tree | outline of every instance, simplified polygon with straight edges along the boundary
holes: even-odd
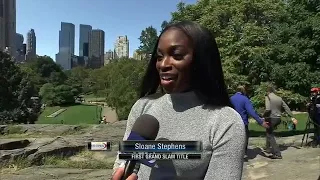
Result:
[[[93,92],[95,96],[101,97],[105,97],[108,105],[112,108],[116,110],[119,119],[126,119],[129,113],[132,106],[138,99],[138,93],[143,74],[146,66],[146,61],[139,61],[131,59],[122,59],[117,61],[110,63],[103,67],[99,69],[95,69],[89,74],[89,78],[87,79],[87,83],[90,84],[91,91]]]
[[[312,0],[308,1],[291,0],[275,1],[264,0],[256,1],[245,0],[225,1],[219,1],[201,0],[196,3],[188,6],[184,3],[177,4],[177,11],[172,13],[172,22],[184,20],[190,20],[195,21],[206,27],[215,35],[221,55],[225,77],[230,93],[238,84],[245,84],[254,87],[254,96],[259,97],[257,89],[265,83],[270,81],[280,88],[291,104],[298,103],[303,104],[303,96],[307,95],[311,85],[319,83],[319,78],[314,78],[319,74],[317,68],[317,59],[320,59],[320,20],[318,10],[320,6],[319,1]],[[261,106],[260,102],[255,104]]]
[[[123,60],[115,63],[108,64],[105,70],[109,72],[108,77],[106,88],[104,92],[108,105],[116,110],[117,114],[120,119],[126,119],[128,115],[133,104],[137,101],[138,97],[138,93],[143,74],[144,74],[144,70],[146,66],[146,61],[127,60]]]
[[[56,85],[58,85],[63,84],[66,80],[67,78],[61,67],[54,62],[49,56],[37,56],[37,58],[30,62],[21,65],[21,69],[28,74],[31,79],[32,82],[35,83],[37,91],[45,84],[48,83],[52,83]]]
[[[19,67],[14,64],[9,55],[0,51],[0,105],[0,123],[32,123],[36,120],[39,115],[40,110],[39,105],[33,101],[32,97],[36,97],[38,96],[33,85],[28,76],[28,75],[21,71]]]
[[[42,102],[49,106],[53,106],[55,103],[55,94],[54,89],[55,89],[53,84],[49,83],[44,84],[40,89],[39,94],[41,96]]]
[[[89,72],[91,71],[90,69],[86,69],[83,67],[76,67],[66,72],[68,78],[66,82],[69,86],[71,86],[75,89],[76,89],[81,93],[87,93],[89,92],[89,88],[86,83],[88,78],[89,78]]]
[[[29,65],[32,69],[36,71],[36,73],[40,74],[41,77],[45,78],[49,78],[52,72],[62,72],[62,67],[57,64],[48,56],[38,56],[35,60],[30,62]]]
[[[161,25],[161,31],[163,31],[166,27],[167,26],[170,24],[166,21],[163,21]]]
[[[75,95],[73,90],[71,86],[65,85],[60,85],[56,86],[50,83],[45,83],[41,88],[39,93],[42,98],[43,103],[44,103],[49,106],[62,105],[66,105],[75,103]]]
[[[141,44],[139,48],[138,49],[140,53],[149,55],[150,54],[152,53],[154,49],[157,42],[158,37],[157,32],[157,31],[154,27],[150,26],[141,32],[141,36],[139,37],[140,43]]]

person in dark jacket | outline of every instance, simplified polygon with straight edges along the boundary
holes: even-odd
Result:
[[[262,127],[267,128],[269,127],[267,123],[267,122],[264,121],[264,119],[259,117],[259,116],[254,109],[252,104],[250,100],[246,95],[246,91],[244,86],[239,86],[237,87],[237,91],[231,98],[231,103],[233,104],[234,108],[240,115],[245,125],[246,133],[246,153],[247,151],[249,135],[249,131],[248,126],[249,122],[248,117],[249,115],[255,119],[259,125],[264,126]]]
[[[318,144],[320,145],[320,107],[320,88],[312,88],[311,91],[310,101],[307,105],[309,116],[312,121],[314,125],[314,137],[313,146],[317,146]]]

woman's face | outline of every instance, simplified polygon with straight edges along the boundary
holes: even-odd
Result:
[[[182,92],[190,88],[190,80],[191,64],[193,56],[193,51],[192,44],[188,36],[178,29],[172,28],[163,33],[159,40],[157,51],[157,58],[156,67],[159,73],[161,86],[162,86],[166,93],[177,93]]]

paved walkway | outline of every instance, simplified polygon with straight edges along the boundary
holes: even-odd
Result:
[[[107,117],[107,121],[108,123],[112,123],[118,121],[119,121],[118,118],[116,111],[114,110],[110,107],[104,102],[100,102],[90,101],[86,100],[85,104],[93,104],[97,105],[102,106],[101,117],[105,116]]]
[[[264,157],[264,155],[259,148],[251,149],[249,153],[249,162],[244,163],[244,168],[243,179],[246,180],[292,180],[290,179],[299,180],[317,180],[320,176],[320,148],[305,148],[289,147],[287,148],[283,148],[282,154],[283,158],[282,160],[274,160]]]
[[[102,108],[101,117],[106,116],[107,118],[107,122],[112,123],[118,121],[118,117],[116,111],[111,108],[107,106],[105,106]]]

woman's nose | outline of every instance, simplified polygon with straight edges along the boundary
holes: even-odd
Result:
[[[171,69],[172,66],[170,58],[171,57],[165,56],[160,63],[160,68],[162,71],[166,71]]]

